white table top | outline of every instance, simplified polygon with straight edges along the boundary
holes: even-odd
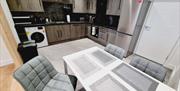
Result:
[[[68,66],[73,71],[75,75],[81,83],[86,90],[87,91],[96,91],[94,90],[101,91],[107,91],[112,87],[107,87],[112,85],[108,84],[106,85],[108,86],[100,85],[98,86],[100,87],[93,87],[101,83],[105,83],[103,84],[109,83],[113,84],[113,88],[119,89],[119,87],[114,85],[115,84],[119,84],[126,89],[130,91],[138,91],[133,86],[129,84],[124,80],[113,72],[112,70],[122,64],[126,64],[129,67],[137,71],[146,77],[151,79],[156,82],[159,83],[156,89],[156,91],[176,91],[163,83],[159,81],[144,73],[130,65],[117,58],[101,49],[97,47],[93,47],[70,55],[68,55],[63,57],[63,58]],[[108,79],[109,78],[113,77],[113,81],[116,80],[115,83],[111,83],[111,79]],[[106,79],[108,80],[103,82],[99,81],[102,80],[104,80]],[[98,58],[101,56],[103,56],[103,58]],[[118,91],[125,91],[122,89]],[[100,86],[104,87],[102,88],[102,90]]]

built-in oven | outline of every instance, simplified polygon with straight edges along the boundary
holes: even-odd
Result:
[[[105,26],[109,28],[116,29],[117,29],[119,22],[119,16],[110,15],[106,15],[106,20],[105,24],[106,22]]]

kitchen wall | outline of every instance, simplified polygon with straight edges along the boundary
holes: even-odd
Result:
[[[13,63],[13,60],[9,53],[3,40],[1,34],[0,37],[0,67]],[[0,27],[1,29],[1,25]]]
[[[178,85],[179,83],[180,85],[179,80],[176,79],[180,79],[180,55],[179,57],[180,53],[180,37],[177,42],[177,43],[172,51],[172,52],[168,59],[167,58],[167,62],[168,63],[164,64],[170,67],[172,67],[173,70],[171,76],[169,80],[171,80],[168,82],[168,86],[169,85],[174,88],[177,89],[178,89]]]
[[[9,23],[11,29],[14,37],[17,43],[20,43],[20,41],[17,34],[16,30],[14,26],[14,24],[11,13],[10,12],[8,5],[6,1],[7,0],[0,0],[0,3],[3,9],[7,19]]]
[[[176,43],[176,44],[172,50],[167,60],[166,61],[165,65],[171,68],[178,67],[180,66],[180,55],[179,57],[180,53],[180,38],[179,38]]]

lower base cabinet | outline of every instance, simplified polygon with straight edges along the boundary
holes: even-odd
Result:
[[[99,27],[99,31],[98,40],[101,44],[106,45],[107,43],[108,33],[108,29],[107,28]]]
[[[45,26],[45,27],[47,34],[48,41],[51,45],[51,43],[59,42],[65,40],[70,39],[70,25],[52,25],[50,26]]]
[[[70,35],[71,39],[75,39],[83,37],[85,37],[86,25],[84,24],[71,24],[71,34]]]
[[[46,34],[47,32],[47,37],[49,44],[52,44],[67,40],[72,39],[76,39],[81,38],[86,36],[86,24],[66,24],[62,25],[53,25],[45,26]]]

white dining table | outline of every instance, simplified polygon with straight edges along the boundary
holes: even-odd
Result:
[[[119,59],[105,51],[104,50],[97,47],[94,47],[87,49],[68,55],[63,57],[65,64],[71,69],[74,74],[78,79],[86,91],[175,91],[175,90],[163,83],[157,80],[143,72],[137,69],[125,62]]]

